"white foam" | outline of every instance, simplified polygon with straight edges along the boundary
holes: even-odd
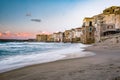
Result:
[[[4,72],[18,68],[34,64],[43,63],[50,62],[62,59],[67,59],[72,58],[83,57],[87,56],[94,55],[93,53],[84,53],[83,50],[84,50],[83,47],[87,47],[87,45],[79,44],[73,44],[75,45],[71,44],[73,45],[69,47],[64,49],[56,50],[43,53],[39,53],[35,54],[34,53],[30,55],[21,55],[9,57],[1,61],[0,62],[0,73]]]

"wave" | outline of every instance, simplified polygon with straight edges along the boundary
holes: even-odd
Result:
[[[22,54],[9,56],[4,58],[0,61],[0,73],[3,72],[4,72],[18,68],[34,64],[43,63],[50,62],[63,59],[67,59],[71,58],[82,57],[91,55],[95,55],[92,53],[84,53],[83,50],[84,50],[83,47],[87,47],[89,45],[77,44],[69,44],[71,43],[63,44],[65,43],[27,43],[28,46],[30,46],[30,44],[31,44],[31,47],[33,47],[29,49],[35,48],[36,45],[36,49],[38,46],[39,48],[37,49],[40,49],[44,47],[39,47],[42,45],[37,45],[40,44],[41,44],[47,47],[47,48],[45,48],[43,49],[47,49],[45,51],[41,51],[37,50],[38,51],[31,50],[34,52],[25,53],[25,52]],[[22,45],[26,45],[26,43],[24,44],[23,42]],[[48,45],[49,45],[49,48],[51,49],[48,49]],[[13,44],[15,43],[11,43],[9,44]],[[22,43],[18,43],[16,44],[20,44]]]

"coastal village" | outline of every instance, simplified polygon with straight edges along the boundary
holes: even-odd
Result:
[[[10,0],[0,0],[0,14],[0,55],[0,80],[120,80],[120,0]],[[50,33],[43,30],[54,31],[59,31],[57,32]],[[73,26],[77,24],[79,26]],[[91,16],[86,16],[87,15],[93,15]],[[43,20],[45,22],[40,22]]]
[[[66,30],[63,32],[59,32],[47,35],[48,34],[37,34],[36,36],[36,40],[39,42],[62,42],[67,43],[65,42],[78,43],[89,44],[97,42],[101,42],[101,41],[106,39],[110,36],[112,36],[120,33],[120,6],[113,6],[108,8],[107,8],[100,14],[96,15],[92,17],[85,17],[83,20],[83,25],[81,25],[81,26],[70,30]],[[115,42],[119,42],[119,37],[116,37],[111,41]]]

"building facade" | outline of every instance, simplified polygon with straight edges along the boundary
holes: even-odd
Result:
[[[47,42],[54,42],[53,34],[49,34],[48,36],[47,34]]]
[[[72,42],[72,36],[73,38],[72,30],[67,30],[62,34],[64,35],[63,38],[63,42]]]
[[[53,33],[53,41],[56,42],[63,42],[63,33],[61,32],[57,32],[59,33]]]
[[[93,18],[86,17],[88,18],[84,18],[83,23],[82,30],[82,34],[81,39],[82,43],[88,44],[93,43],[94,43],[94,29]]]
[[[47,35],[43,34],[40,34],[36,35],[36,41],[41,42],[46,42],[47,40]]]
[[[120,28],[120,7],[114,6],[108,8],[104,10],[103,9],[103,13],[95,16],[92,18],[94,18],[95,32],[95,36],[94,34],[95,38],[95,42],[100,42],[102,37],[109,35],[118,33]]]
[[[82,28],[81,27],[77,28],[71,30],[72,34],[72,42],[76,42],[74,43],[78,42],[81,42]]]
[[[92,17],[88,17],[84,18],[82,27],[76,28],[69,30],[65,30],[64,32],[60,32],[54,33],[50,35],[40,34],[36,36],[36,40],[39,41],[44,42],[42,41],[46,42],[44,41],[51,42],[81,42],[87,44],[93,43],[96,42],[100,42],[103,38],[104,37],[110,35],[117,34],[115,33],[120,33],[120,6],[114,6],[107,8],[104,10],[103,11],[101,14],[96,15]]]

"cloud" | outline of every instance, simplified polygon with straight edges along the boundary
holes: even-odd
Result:
[[[4,35],[9,36],[13,35],[12,34],[10,31],[6,31],[5,33],[4,31]]]
[[[1,33],[0,31],[0,39],[24,39],[33,38],[34,36],[34,34],[25,32],[17,33],[12,33],[9,31],[8,31]]]
[[[39,19],[31,19],[31,21],[37,22],[41,22],[41,20]]]
[[[31,13],[27,13],[26,16],[30,16],[28,17],[32,16]]]
[[[2,35],[2,33],[0,33],[0,38]]]
[[[29,29],[29,32],[33,32],[35,33],[40,30],[43,31],[55,32],[58,31],[63,31],[67,29],[75,28],[81,26],[82,26],[82,21],[84,17],[90,17],[96,15],[100,13],[102,13],[102,11],[106,8],[114,5],[119,6],[120,4],[120,0],[85,0],[85,1],[83,4],[81,1],[71,7],[69,9],[65,7],[66,11],[65,12],[62,10],[58,10],[58,12],[54,11],[56,12],[53,11],[51,15],[50,12],[48,16],[45,12],[42,16],[41,8],[38,12],[38,10],[34,13],[33,14],[32,12],[32,17],[28,17],[24,19],[26,20],[21,20],[24,22],[14,22],[10,24],[9,25],[10,21],[8,24],[8,26],[6,26],[0,25],[0,29],[1,33],[3,31],[10,30],[14,32],[20,32],[18,31],[24,32],[28,32]],[[30,16],[31,14],[28,12],[27,14],[26,12],[26,16]],[[29,20],[30,21],[34,21],[32,22],[28,22],[28,18]],[[16,34],[19,36],[22,34]],[[40,17],[40,19],[37,19],[35,18],[39,18]],[[42,19],[42,23],[41,20],[39,20]]]
[[[15,33],[15,36],[20,37],[28,37],[33,35],[30,33]]]

